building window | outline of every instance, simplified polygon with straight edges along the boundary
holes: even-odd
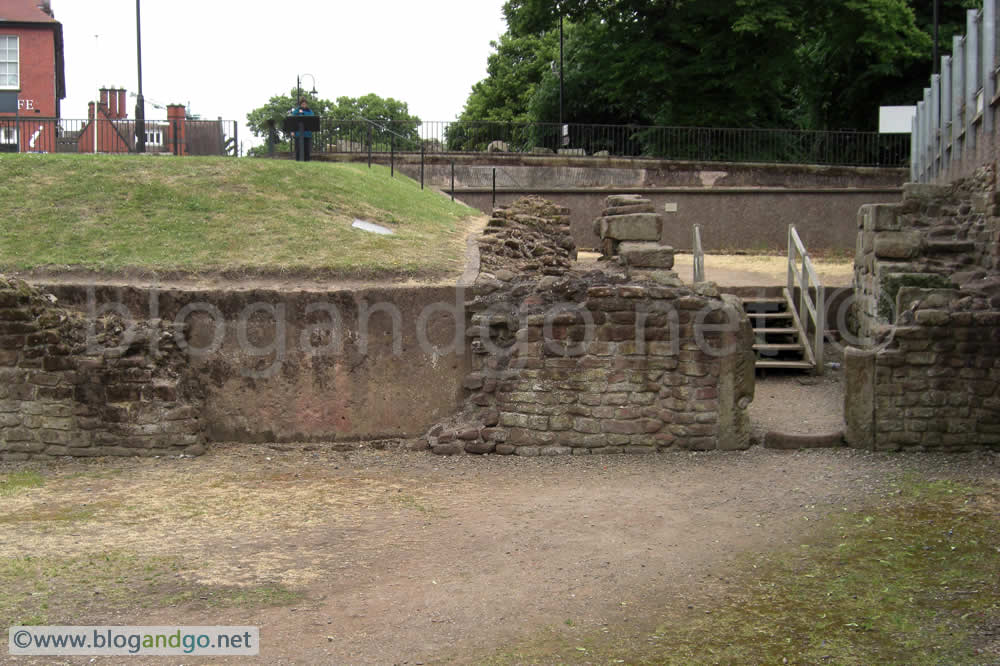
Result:
[[[0,35],[0,89],[19,89],[19,37],[10,35]]]

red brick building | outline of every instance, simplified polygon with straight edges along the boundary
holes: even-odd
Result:
[[[0,150],[5,144],[11,148],[19,144],[21,152],[38,150],[41,145],[54,145],[56,128],[54,120],[60,117],[60,102],[66,97],[63,36],[62,25],[54,18],[49,2],[45,0],[0,0],[0,93],[17,93],[17,113],[0,113]],[[16,116],[21,120],[16,126],[10,121]]]

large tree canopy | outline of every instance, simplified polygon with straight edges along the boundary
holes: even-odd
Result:
[[[559,109],[559,73],[550,65],[558,59],[558,27],[561,14],[565,22],[564,117],[567,122],[830,129],[875,129],[878,105],[915,103],[930,78],[932,45],[931,3],[918,0],[579,0],[508,0],[504,9],[509,28],[489,58],[488,77],[475,85],[460,119],[558,121]],[[977,6],[976,0],[941,0],[941,53],[950,51],[950,35],[964,32],[966,8]]]

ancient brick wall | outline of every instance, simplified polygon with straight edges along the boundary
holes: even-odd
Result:
[[[668,449],[736,449],[749,447],[747,407],[753,396],[754,360],[750,325],[737,299],[722,297],[709,282],[689,289],[672,273],[658,270],[636,277],[615,265],[583,274],[551,265],[545,276],[503,268],[481,274],[465,310],[471,313],[467,335],[472,372],[464,379],[466,398],[462,412],[430,428],[426,440],[436,454],[483,453],[542,455],[606,453],[650,453]],[[564,237],[564,210],[526,209],[522,203],[518,215],[535,230],[543,229],[546,214],[554,215],[550,245],[557,245]],[[503,251],[504,243],[482,243],[484,267],[498,265],[490,251]],[[516,217],[502,211],[493,216],[504,229]]]
[[[974,446],[1000,446],[1000,263],[1000,230],[993,167],[985,167],[967,179],[947,185],[906,185],[903,204],[864,206],[859,213],[858,248],[855,265],[855,311],[857,327],[857,348],[848,348],[845,355],[846,387],[845,405],[846,439],[852,446],[879,449],[924,448],[962,449]]]
[[[930,288],[972,285],[996,271],[1000,252],[1000,229],[992,168],[984,168],[968,179],[949,185],[906,184],[902,204],[878,204],[862,206],[858,215],[858,232],[855,265],[855,315],[858,335],[863,345],[872,344],[880,329],[893,323],[896,311],[896,296],[901,288],[908,286]]]
[[[204,450],[198,391],[186,380],[185,363],[174,342],[172,333],[157,322],[135,324],[108,317],[92,323],[54,304],[54,299],[20,281],[0,278],[0,459],[19,460],[45,456],[154,455],[201,454]]]
[[[851,446],[893,450],[908,448],[961,450],[983,445],[1000,448],[1000,297],[978,290],[926,289],[903,287],[897,297],[903,308],[889,341],[881,348],[868,350],[849,350],[845,358],[848,382],[846,401],[847,439]]]

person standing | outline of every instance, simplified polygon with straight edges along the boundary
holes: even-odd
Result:
[[[311,157],[312,135],[311,131],[306,130],[302,132],[295,132],[296,146],[296,154],[297,160],[306,161],[310,161]],[[304,98],[299,99],[299,106],[295,111],[293,115],[298,116],[314,116],[315,114],[309,107],[308,101]]]

